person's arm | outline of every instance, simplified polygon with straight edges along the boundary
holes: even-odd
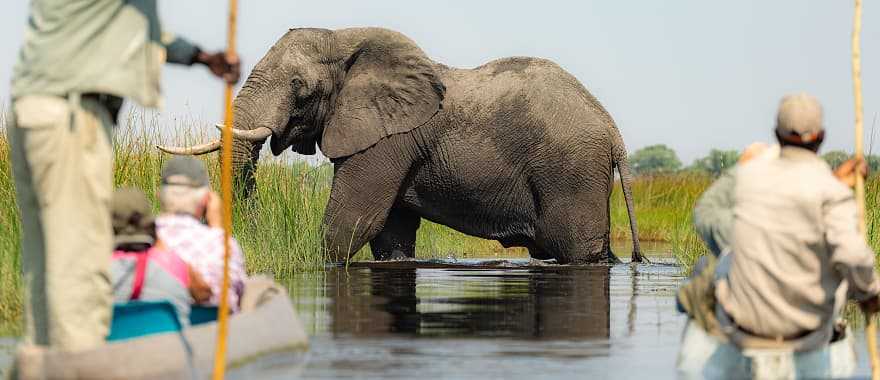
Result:
[[[214,191],[211,190],[206,193],[205,208],[205,213],[204,217],[207,225],[213,228],[223,229],[222,211],[223,205],[220,196]]]
[[[851,192],[847,194],[836,196],[825,204],[823,212],[826,229],[826,240],[830,249],[832,266],[840,275],[848,281],[850,298],[860,302],[880,294],[880,283],[874,269],[874,254],[857,228],[858,220],[858,215],[854,198]]]
[[[703,193],[695,205],[693,214],[694,228],[715,257],[719,256],[724,252],[729,249],[732,242],[734,214],[735,173],[738,167],[754,159],[778,153],[778,148],[773,148],[762,142],[756,142],[749,145],[740,156],[735,166],[726,171],[722,172],[721,176]]]
[[[244,256],[238,243],[233,237],[230,242],[231,253],[230,258],[230,283],[232,288],[239,297],[243,294],[244,282],[247,276],[245,266]],[[213,228],[222,229],[222,212],[223,214],[221,197],[213,191],[209,191],[206,195],[207,199],[205,203],[205,217],[207,225]]]
[[[732,234],[735,178],[733,172],[735,168],[723,173],[701,196],[696,203],[693,212],[693,220],[695,229],[714,256],[718,256],[730,246]]]
[[[240,246],[237,241],[233,238],[230,243],[231,243],[230,269],[230,282],[233,292],[234,290],[240,299],[243,293],[244,287],[244,283],[247,277],[244,257]]]
[[[201,275],[190,266],[188,265],[190,284],[189,291],[193,299],[196,304],[204,303],[209,301],[212,295],[212,291],[210,285],[205,281]]]
[[[200,64],[204,65],[216,76],[222,78],[226,81],[233,84],[238,82],[240,78],[240,62],[237,57],[227,58],[224,52],[219,52],[209,53],[205,52],[197,45],[182,37],[167,32],[162,34],[162,43],[166,50],[166,56],[167,62],[172,63],[186,65]]]
[[[843,186],[833,186],[823,206],[823,221],[826,227],[826,240],[831,253],[831,263],[833,267],[849,284],[849,297],[857,301],[876,304],[877,295],[880,294],[880,281],[874,269],[875,262],[874,253],[865,240],[864,236],[858,231],[858,212],[853,192],[845,186],[850,184],[856,168],[865,172],[864,164],[852,161],[843,164],[834,174]]]

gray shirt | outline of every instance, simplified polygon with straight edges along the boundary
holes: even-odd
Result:
[[[26,34],[14,70],[11,90],[13,99],[29,95],[50,95],[65,96],[71,93],[103,93],[131,99],[147,107],[161,106],[160,89],[161,66],[165,61],[190,64],[197,48],[185,40],[161,31],[158,16],[156,0],[32,0]]]
[[[186,283],[169,269],[169,262],[175,263],[181,259],[158,261],[154,257],[150,257],[147,262],[140,294],[137,300],[146,301],[169,301],[174,307],[182,326],[188,326],[192,300]],[[133,291],[136,274],[137,260],[135,255],[122,253],[117,251],[111,263],[110,273],[113,287],[114,301],[122,303],[130,301]],[[157,250],[151,251],[150,255],[176,255],[167,251]],[[148,255],[148,253],[141,253],[137,255]]]
[[[834,177],[828,165],[812,152],[800,148],[784,147],[779,156],[751,161],[736,168],[733,181],[728,181],[726,186],[732,187],[733,201],[730,267],[726,278],[719,281],[716,292],[717,301],[739,326],[765,337],[791,337],[822,328],[830,328],[844,303],[836,295],[847,289],[849,298],[863,300],[880,293],[880,283],[874,271],[874,254],[857,229],[858,217],[853,192]],[[718,208],[718,214],[728,213],[730,209]]]

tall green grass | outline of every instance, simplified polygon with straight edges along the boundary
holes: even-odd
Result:
[[[329,197],[332,172],[330,164],[315,165],[283,158],[262,157],[256,173],[256,194],[249,199],[235,199],[233,206],[233,221],[234,233],[244,251],[250,273],[270,273],[278,277],[284,277],[296,271],[309,271],[323,269],[324,261],[320,251],[321,227],[324,207]],[[697,174],[676,174],[663,176],[637,178],[634,182],[635,207],[642,241],[667,242],[679,262],[688,270],[695,260],[706,251],[691,227],[691,212],[698,197],[712,181],[710,177]],[[161,168],[170,157],[156,151],[155,145],[161,143],[180,145],[202,142],[214,136],[209,123],[191,119],[176,119],[170,126],[147,113],[131,113],[122,125],[132,126],[116,130],[114,180],[116,186],[133,186],[144,190],[158,212],[158,203],[155,197]],[[0,112],[0,335],[19,334],[22,303],[19,250],[20,230],[9,156],[10,147],[6,138],[6,115]],[[473,257],[526,257],[525,249],[504,249],[497,242],[467,236],[443,226],[423,220],[417,235],[417,255],[422,258]],[[867,183],[869,241],[875,249],[880,248],[880,215],[875,207],[880,199],[880,182],[873,176]],[[626,209],[618,184],[612,195],[612,238],[630,240]],[[215,153],[200,157],[207,163],[213,183],[218,185],[219,167]],[[355,256],[355,260],[371,259],[368,249],[364,249]]]
[[[688,270],[699,256],[707,252],[692,227],[692,213],[693,207],[700,195],[712,183],[712,178],[707,175],[689,172],[674,174],[638,177],[633,181],[634,207],[641,241],[650,241],[667,242],[677,260]],[[611,225],[612,237],[616,239],[631,239],[628,216],[622,193],[617,184],[611,198]]]
[[[20,272],[20,257],[18,253],[20,249],[20,226],[10,162],[10,148],[6,136],[5,129],[7,114],[0,107],[0,335],[21,331],[19,321],[23,306],[23,296],[20,290],[22,286]]]

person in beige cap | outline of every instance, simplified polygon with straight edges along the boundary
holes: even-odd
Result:
[[[857,170],[864,174],[867,169],[863,161],[849,160],[835,172],[816,154],[825,137],[821,104],[807,93],[784,96],[780,104],[774,132],[779,143],[779,149],[769,149],[765,144],[755,143],[745,151],[736,167],[711,186],[696,204],[694,215],[695,226],[718,261],[696,277],[703,278],[683,286],[678,299],[693,321],[686,329],[678,361],[679,373],[685,377],[707,377],[749,369],[742,354],[751,349],[771,347],[792,352],[792,368],[801,376],[827,377],[845,375],[854,369],[852,349],[828,350],[829,344],[842,338],[836,324],[846,300],[856,300],[867,311],[877,311],[880,281],[874,271],[874,254],[858,230],[858,215],[852,188]],[[701,308],[700,302],[709,303],[711,308]],[[709,301],[695,300],[704,294]],[[715,310],[700,316],[700,310]],[[704,286],[700,291],[694,291],[694,286]]]

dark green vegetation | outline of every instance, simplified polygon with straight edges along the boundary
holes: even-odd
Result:
[[[696,159],[690,166],[683,166],[674,150],[663,144],[659,144],[641,148],[630,155],[629,162],[637,175],[648,175],[682,173],[698,174],[716,176],[728,168],[734,166],[739,156],[739,152],[734,150],[724,150],[712,149],[707,156]]]
[[[735,165],[739,157],[739,152],[735,150],[724,150],[712,149],[707,156],[696,159],[690,166],[683,166],[674,150],[663,144],[659,144],[641,148],[630,155],[629,161],[636,175],[650,175],[680,173],[687,173],[717,176],[723,171]],[[822,154],[822,158],[834,169],[852,156],[848,153],[840,150],[833,150]],[[880,171],[880,155],[874,155],[868,152],[866,159],[872,172]]]
[[[671,173],[679,170],[683,166],[674,150],[662,144],[659,144],[646,147],[638,150],[629,157],[629,161],[635,174],[644,174]]]

